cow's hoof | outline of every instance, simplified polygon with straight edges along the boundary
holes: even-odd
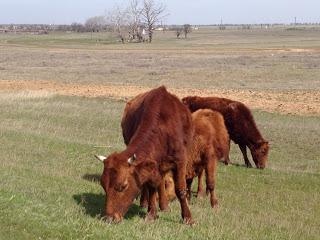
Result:
[[[170,207],[166,207],[162,208],[160,206],[160,211],[165,212],[171,212],[171,211]]]
[[[197,193],[197,198],[204,198],[205,197],[205,193],[202,191]]]
[[[151,214],[147,214],[144,220],[146,221],[144,222],[151,222],[155,221],[156,218],[157,220],[158,216],[157,215]]]
[[[211,201],[211,206],[213,209],[217,209],[219,205],[218,204],[218,200],[214,199],[216,200]]]
[[[196,222],[191,219],[193,218],[184,218],[183,222],[184,224],[192,226],[196,224]]]

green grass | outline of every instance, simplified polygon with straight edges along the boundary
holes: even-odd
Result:
[[[138,208],[137,201],[130,210],[126,218],[121,224],[109,225],[99,219],[103,211],[104,193],[97,180],[102,171],[102,166],[92,156],[96,153],[110,153],[124,148],[119,124],[125,102],[102,98],[65,97],[52,95],[46,96],[5,94],[1,92],[0,97],[1,110],[0,115],[0,239],[319,239],[320,231],[320,210],[319,206],[320,192],[320,161],[319,138],[320,132],[319,117],[302,117],[255,111],[254,115],[263,133],[272,143],[268,168],[263,171],[245,168],[238,149],[232,145],[231,161],[240,165],[227,167],[219,164],[217,180],[217,191],[220,207],[214,211],[210,208],[209,199],[192,199],[190,207],[197,224],[193,227],[186,226],[181,223],[179,204],[173,201],[170,213],[159,213],[159,219],[152,223],[145,223],[143,219],[146,211]]]

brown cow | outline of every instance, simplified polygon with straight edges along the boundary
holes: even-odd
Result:
[[[198,194],[203,195],[202,184],[203,171],[206,173],[206,178],[207,192],[210,192],[211,197],[210,199],[212,207],[215,207],[218,202],[214,192],[215,186],[215,177],[217,161],[221,159],[228,162],[229,154],[229,136],[225,125],[223,116],[218,112],[207,109],[199,110],[193,113],[192,117],[194,129],[194,135],[192,144],[188,151],[188,155],[187,174],[186,178],[188,190],[188,198],[191,199],[191,187],[193,178],[197,176],[199,177],[198,184]]]
[[[243,103],[224,98],[212,97],[202,97],[195,96],[191,97],[187,97],[182,99],[183,103],[188,106],[191,111],[193,112],[199,109],[209,109],[214,110],[219,112],[224,116],[225,124],[228,130],[231,141],[232,140],[239,145],[240,150],[241,150],[247,167],[252,167],[247,156],[246,147],[250,149],[252,156],[254,162],[257,168],[265,168],[268,156],[269,146],[268,142],[263,138],[256,125],[253,117],[250,110]]]
[[[203,195],[202,184],[202,176],[203,170],[206,174],[206,185],[207,193],[210,193],[211,206],[213,207],[218,203],[215,194],[215,179],[216,167],[218,160],[223,159],[228,162],[229,160],[229,136],[225,125],[223,116],[218,112],[207,109],[202,109],[192,113],[192,118],[194,129],[194,135],[191,147],[189,149],[188,153],[187,176],[186,176],[188,191],[188,197],[191,198],[191,185],[194,177],[199,176],[198,185],[198,195]]]
[[[228,162],[229,154],[229,136],[225,125],[223,116],[218,112],[207,109],[202,109],[192,113],[192,118],[194,130],[194,134],[192,142],[188,151],[188,159],[186,180],[188,189],[188,198],[191,199],[191,187],[194,177],[199,176],[198,187],[198,195],[203,195],[202,184],[202,177],[204,171],[206,174],[206,184],[207,192],[210,193],[210,198],[211,206],[215,207],[218,202],[215,193],[215,178],[217,161],[221,159]],[[171,196],[170,191],[172,184],[166,184],[165,189],[167,195]],[[166,182],[170,183],[170,176],[166,176]]]
[[[126,149],[119,153],[113,153],[107,158],[100,156],[97,157],[104,161],[104,170],[101,179],[101,183],[106,193],[106,200],[105,209],[107,217],[116,222],[120,222],[127,211],[129,207],[140,192],[143,186],[147,186],[150,194],[148,212],[146,219],[151,220],[156,219],[156,194],[165,173],[171,170],[173,171],[176,194],[180,202],[182,217],[185,223],[190,224],[193,222],[191,216],[186,197],[187,193],[186,180],[187,150],[193,134],[191,115],[187,107],[183,105],[177,97],[167,92],[166,87],[160,87],[143,94],[139,106],[126,117],[123,123],[131,125],[133,130],[130,133],[131,136]]]
[[[138,95],[129,101],[127,103],[125,107],[121,122],[122,133],[125,144],[128,145],[131,139],[134,134],[135,129],[137,128],[137,124],[139,124],[139,119],[136,118],[137,114],[136,113],[143,102],[145,97],[148,92]],[[169,194],[169,192],[165,190],[165,185],[166,179],[170,178],[171,173],[166,173],[158,189],[159,195],[159,204],[160,210],[164,211],[168,210],[169,206],[168,200],[170,196],[165,196]],[[149,197],[148,187],[146,184],[141,191],[140,204],[141,207],[146,208],[148,207]]]

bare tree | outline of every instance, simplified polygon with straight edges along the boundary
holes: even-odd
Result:
[[[97,32],[101,31],[106,24],[106,21],[104,16],[94,16],[96,17],[92,17],[86,20],[85,25],[86,29],[89,31],[93,32]]]
[[[128,17],[129,37],[130,38],[133,40],[138,39],[139,43],[141,40],[141,32],[142,30],[140,29],[141,25],[141,20],[142,8],[141,8],[138,0],[132,0],[129,2],[129,6],[127,10]]]
[[[81,23],[77,23],[75,22],[73,23],[72,23],[70,27],[71,29],[71,31],[78,32],[82,32],[84,31],[84,27]],[[59,27],[60,29],[61,24]]]
[[[156,4],[154,0],[144,0],[143,2],[142,17],[142,21],[147,29],[148,33],[149,40],[150,44],[152,41],[154,28],[157,23],[166,16],[167,16],[165,13],[166,9],[165,5],[161,3],[157,4]]]
[[[184,24],[183,26],[183,30],[185,37],[186,39],[187,37],[187,35],[192,32],[192,29],[190,24]]]
[[[129,31],[127,30],[129,29],[128,24],[128,14],[127,9],[116,6],[118,7],[115,7],[113,11],[112,11],[107,15],[107,19],[108,23],[112,28],[112,30],[117,36],[121,41],[123,43],[125,43],[126,38]]]

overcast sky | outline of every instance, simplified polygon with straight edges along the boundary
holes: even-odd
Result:
[[[294,21],[294,17],[297,17],[297,22],[320,22],[320,0],[218,0],[163,0],[170,15],[166,19],[166,24],[182,24],[186,23],[195,24],[218,24],[222,18],[224,23],[290,23]],[[69,24],[73,22],[83,22],[91,16],[102,15],[116,4],[122,5],[127,1],[121,0],[0,0],[0,23],[34,23],[57,24]]]

